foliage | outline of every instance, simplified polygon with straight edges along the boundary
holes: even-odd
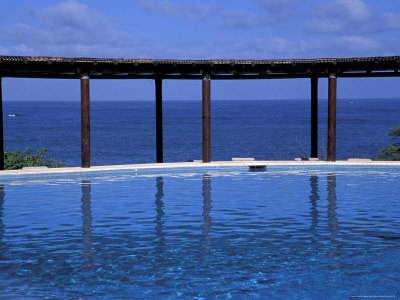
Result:
[[[5,170],[9,170],[22,169],[23,167],[27,167],[46,166],[52,168],[60,167],[64,167],[66,164],[57,160],[53,158],[49,159],[47,158],[49,154],[48,150],[46,149],[39,150],[35,152],[31,147],[27,147],[25,150],[19,151],[4,151],[4,164]]]
[[[377,151],[381,154],[376,158],[376,160],[387,161],[400,161],[400,143],[396,143],[389,145]],[[400,137],[400,126],[397,126],[397,127],[393,129],[389,129],[389,135],[392,136],[396,137]]]
[[[400,135],[400,126],[395,127],[397,128],[391,129],[389,131],[389,135],[392,136],[399,137]]]

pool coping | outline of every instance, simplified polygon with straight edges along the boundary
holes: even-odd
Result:
[[[193,162],[160,163],[140,164],[118,165],[96,166],[89,168],[74,167],[54,168],[38,168],[18,170],[6,170],[0,171],[0,182],[48,179],[81,177],[88,178],[98,176],[125,175],[149,175],[164,174],[210,172],[214,171],[221,172],[267,171],[328,171],[400,171],[400,161],[375,161],[363,159],[353,159],[345,161],[328,162],[326,161],[258,161],[254,160],[244,161],[218,161],[207,163]]]

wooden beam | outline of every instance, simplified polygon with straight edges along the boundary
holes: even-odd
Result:
[[[81,78],[81,146],[82,164],[82,168],[90,168],[90,108],[89,85],[89,75],[82,75]]]
[[[163,122],[162,101],[162,79],[160,78],[156,78],[155,80],[155,84],[156,112],[156,159],[157,163],[162,163],[163,161]]]
[[[63,78],[80,78],[80,73],[91,73],[91,79],[110,79],[149,78],[154,79],[155,76],[162,76],[165,80],[169,75],[171,79],[200,79],[203,74],[210,74],[212,79],[254,79],[295,78],[308,78],[312,76],[327,77],[331,71],[337,73],[337,77],[381,77],[400,76],[400,56],[381,57],[347,58],[303,59],[248,60],[168,60],[142,59],[138,60],[130,59],[106,59],[84,58],[17,56],[0,56],[0,73],[2,77]]]
[[[167,71],[163,73],[151,73],[123,74],[119,73],[111,74],[94,74],[89,77],[92,79],[111,79],[115,80],[120,79],[153,79],[158,75],[162,75],[163,79],[174,80],[197,80],[202,79],[203,75],[191,73],[189,74],[183,72],[175,74]],[[251,74],[244,72],[245,73],[231,74],[215,74],[211,75],[212,80],[253,80],[276,79],[285,79],[310,78],[310,73],[277,73],[265,74],[251,73]],[[73,74],[67,74],[63,72],[55,73],[53,74],[49,73],[25,71],[23,72],[15,72],[11,70],[7,71],[0,71],[3,78],[37,78],[60,79],[79,79],[81,75]],[[373,78],[400,77],[400,72],[394,70],[392,71],[377,71],[367,72],[363,71],[353,72],[344,72],[336,75],[339,78]],[[328,78],[330,74],[315,69],[315,75],[319,78]]]
[[[3,119],[3,111],[2,107],[3,102],[2,95],[2,79],[0,76],[0,170],[4,170],[4,138]]]
[[[336,100],[337,92],[337,81],[336,74],[330,74],[328,81],[328,135],[327,156],[327,160],[332,162],[336,161],[336,106],[337,98]]]
[[[312,77],[311,80],[311,157],[314,158],[318,158],[318,78],[316,77]]]
[[[206,163],[211,161],[211,152],[210,121],[210,76],[207,75],[202,78],[202,126],[203,138],[202,142],[203,148],[203,162]]]

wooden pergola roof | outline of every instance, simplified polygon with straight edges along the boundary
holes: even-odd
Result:
[[[170,79],[201,79],[205,74],[212,79],[256,79],[328,77],[333,73],[338,77],[383,77],[400,76],[400,56],[363,57],[353,58],[294,59],[250,60],[232,60],[228,59],[218,60],[184,60],[162,59],[123,59],[89,58],[53,57],[23,56],[0,56],[0,77],[79,79],[83,73],[94,79],[151,79],[155,78]]]
[[[182,60],[160,59],[115,59],[21,56],[0,56],[0,170],[4,168],[4,159],[1,81],[2,77],[80,79],[81,83],[81,131],[82,167],[86,168],[90,167],[90,112],[89,79],[155,79],[156,121],[156,154],[157,162],[163,162],[162,79],[202,79],[202,100],[203,162],[211,162],[210,113],[210,81],[216,79],[267,79],[290,78],[311,78],[311,158],[318,158],[318,78],[328,78],[328,120],[327,157],[328,161],[336,161],[336,94],[337,86],[336,82],[338,77],[385,77],[400,76],[400,56],[363,57],[357,58],[292,59],[254,60]]]

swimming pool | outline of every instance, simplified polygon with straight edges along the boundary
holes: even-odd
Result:
[[[42,297],[61,298],[98,297],[162,299],[185,298],[285,298],[289,299],[346,298],[353,296],[400,296],[400,171],[301,171],[289,170],[265,172],[210,172],[202,174],[125,175],[85,178],[55,179],[31,181],[11,181],[0,186],[0,289],[7,297]]]

